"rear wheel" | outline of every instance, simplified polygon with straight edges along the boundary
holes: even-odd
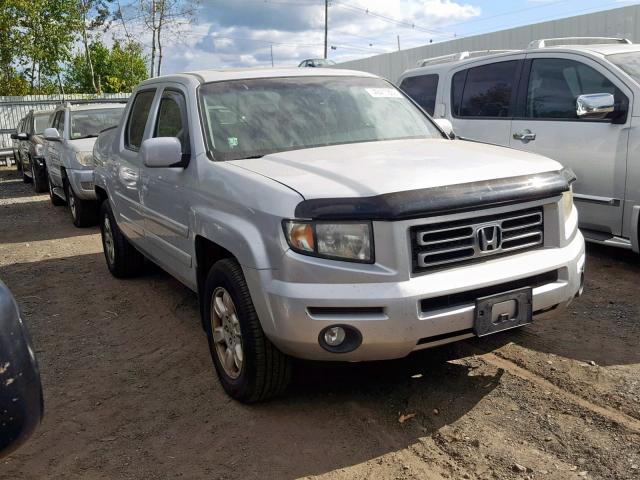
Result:
[[[214,264],[209,273],[205,284],[204,305],[203,312],[211,356],[220,381],[227,394],[238,401],[250,403],[266,400],[280,394],[286,389],[291,377],[291,359],[279,351],[264,334],[256,312],[240,265],[233,259],[223,259]]]
[[[73,190],[73,188],[67,180],[65,183],[65,190],[67,201],[73,222],[76,227],[89,227],[97,224],[98,220],[98,203],[95,201],[85,200],[78,198]]]
[[[100,226],[104,253],[108,268],[113,275],[118,278],[127,278],[136,276],[141,273],[144,263],[144,256],[139,252],[135,248],[124,236],[116,224],[111,207],[108,200],[104,200],[101,206],[100,215]]]

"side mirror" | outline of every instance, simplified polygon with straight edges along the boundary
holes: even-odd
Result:
[[[17,137],[18,140],[23,140],[25,141],[29,139],[29,134],[24,132],[22,133],[18,133],[16,137]]]
[[[20,446],[32,435],[42,418],[44,407],[42,389],[38,367],[31,345],[28,333],[21,319],[17,305],[8,288],[0,281],[0,422],[2,434],[0,434],[0,457],[6,456]]]
[[[10,134],[10,138],[13,140],[17,140],[18,138],[18,134],[14,132]]]
[[[45,140],[52,141],[60,141],[60,135],[57,129],[55,128],[50,127],[45,129],[43,135],[45,139]]]
[[[174,137],[158,137],[148,139],[143,142],[140,149],[140,155],[145,166],[152,168],[184,167],[182,159],[182,147],[179,139]]]
[[[608,93],[598,93],[596,94],[587,94],[578,96],[576,103],[576,113],[579,118],[593,118],[597,119],[606,117],[610,113],[615,111],[615,100],[613,95]]]
[[[445,118],[437,118],[439,119],[434,119],[434,121],[445,133],[450,139],[455,139],[456,137],[455,133],[454,132],[452,123],[447,119]]]

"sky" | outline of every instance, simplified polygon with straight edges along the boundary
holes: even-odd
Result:
[[[337,62],[366,57],[398,49],[398,38],[402,49],[519,26],[640,3],[640,1],[608,0],[330,0],[329,5],[329,58]],[[297,66],[300,61],[307,58],[322,58],[324,48],[324,0],[200,0],[193,23],[180,28],[165,39],[165,51],[162,74],[210,68],[258,67],[279,66]],[[140,31],[139,37],[143,43],[150,43]],[[134,18],[135,13],[125,11],[125,18],[129,15]],[[117,24],[112,32],[118,34]]]

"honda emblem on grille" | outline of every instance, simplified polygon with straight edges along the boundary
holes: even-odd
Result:
[[[491,225],[480,228],[477,232],[478,238],[478,243],[480,251],[485,252],[489,252],[494,251],[499,249],[501,245],[502,239],[501,229],[499,225]]]

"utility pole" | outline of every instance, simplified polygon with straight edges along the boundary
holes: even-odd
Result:
[[[271,57],[271,65],[273,69],[274,66],[273,49],[273,44],[270,45]]]
[[[400,44],[400,37],[401,36],[397,35],[397,41],[398,51],[402,50],[401,49]]]
[[[327,55],[328,35],[328,1],[330,0],[325,0],[325,22],[324,43],[324,59],[327,59]]]

